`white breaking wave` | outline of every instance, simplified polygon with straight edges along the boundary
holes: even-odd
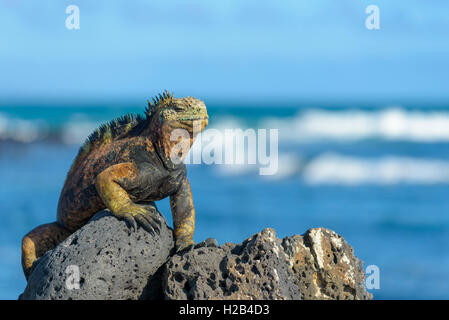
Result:
[[[388,156],[376,159],[366,159],[341,155],[332,153],[328,153],[320,156],[314,159],[305,166],[302,176],[306,183],[314,185],[324,184],[339,185],[350,185],[373,184],[389,185],[402,183],[417,184],[445,184],[449,183],[449,162],[440,160],[430,159],[422,159],[403,157]]]
[[[14,118],[11,118],[5,115],[0,113],[0,139],[8,139],[19,142],[28,143],[35,141],[41,137],[45,136],[47,129],[45,124],[43,121],[39,120],[32,121]]]
[[[43,138],[47,137],[50,131],[49,126],[43,119],[31,120],[26,120],[5,115],[5,114],[0,113],[0,140],[10,140],[25,143],[31,143]],[[62,141],[67,144],[81,144],[85,141],[89,134],[93,132],[98,127],[99,123],[87,120],[83,117],[76,115],[68,122],[62,126],[60,133]]]
[[[298,113],[294,118],[286,119],[271,118],[264,121],[263,127],[279,128],[279,135],[282,140],[301,142],[311,142],[319,140],[346,140],[350,141],[374,138],[395,141],[430,142],[449,142],[449,112],[437,111],[428,112],[416,111],[409,111],[399,108],[390,108],[379,111],[344,110],[344,111],[310,110]]]
[[[301,167],[301,159],[297,155],[290,153],[280,153],[277,160],[278,162],[277,169],[275,173],[271,175],[260,175],[261,178],[268,180],[281,180],[296,176],[299,174]],[[259,174],[261,164],[248,165],[250,164],[223,164],[221,165],[216,165],[215,167],[218,173],[225,176],[239,176],[251,174]]]

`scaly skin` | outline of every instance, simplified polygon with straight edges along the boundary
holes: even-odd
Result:
[[[68,236],[81,227],[98,211],[107,208],[117,217],[124,220],[135,230],[138,224],[150,233],[159,232],[161,223],[158,218],[157,211],[154,201],[169,197],[173,216],[175,240],[178,251],[193,245],[193,236],[195,221],[195,213],[189,181],[186,176],[186,166],[181,162],[172,160],[170,156],[175,146],[184,145],[183,153],[179,159],[182,160],[195,139],[194,128],[200,132],[207,126],[208,120],[207,111],[203,102],[194,98],[175,98],[166,92],[149,103],[145,117],[135,116],[126,116],[104,125],[92,134],[81,149],[69,172],[59,199],[56,222],[39,226],[27,234],[22,241],[22,266],[27,279],[33,262],[47,251],[52,249]],[[183,129],[189,134],[174,141],[170,137],[174,129]]]

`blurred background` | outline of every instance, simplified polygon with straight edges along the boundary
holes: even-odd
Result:
[[[289,1],[247,0],[211,1],[207,0],[175,1],[62,1],[0,0],[0,299],[16,299],[26,285],[20,263],[21,237],[37,225],[54,221],[59,194],[73,159],[87,135],[101,123],[128,112],[142,112],[148,99],[166,89],[178,96],[195,96],[205,101],[210,115],[210,128],[279,128],[279,170],[275,176],[259,176],[257,166],[188,165],[197,215],[195,242],[213,236],[220,242],[239,242],[266,227],[275,228],[279,237],[302,233],[312,227],[327,227],[342,235],[354,248],[356,255],[367,264],[380,267],[380,289],[371,291],[376,299],[448,299],[449,289],[449,3],[445,1],[359,1],[351,0]],[[367,5],[377,5],[380,10],[380,30],[368,30],[365,25]],[[73,4],[80,8],[80,30],[68,30],[65,25],[67,6]],[[159,202],[159,208],[171,223],[168,201]]]

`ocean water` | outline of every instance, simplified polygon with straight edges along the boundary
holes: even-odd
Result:
[[[355,253],[366,265],[378,265],[380,272],[380,288],[370,290],[375,299],[449,299],[449,116],[449,107],[328,107],[236,106],[230,107],[211,105],[209,109],[210,121],[209,128],[278,129],[279,147],[277,175],[261,176],[257,165],[188,164],[188,174],[192,187],[197,216],[194,241],[200,241],[213,236],[220,242],[239,242],[266,227],[274,227],[279,237],[303,233],[311,227],[327,227],[342,235],[354,248]],[[32,107],[0,107],[0,299],[16,299],[26,285],[20,266],[20,244],[22,236],[37,225],[54,221],[59,193],[71,163],[84,139],[98,124],[128,112],[141,112],[137,107],[57,107],[36,106]],[[172,223],[168,200],[158,202],[159,209]]]

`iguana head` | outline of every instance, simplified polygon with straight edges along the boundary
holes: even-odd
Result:
[[[160,150],[166,158],[172,156],[172,151],[176,148],[182,148],[180,158],[183,160],[194,141],[197,135],[204,130],[208,123],[208,116],[206,107],[203,101],[192,97],[180,98],[176,98],[171,94],[166,91],[148,103],[148,107],[146,111],[151,131],[156,134],[155,137]],[[179,153],[177,149],[175,152]]]

